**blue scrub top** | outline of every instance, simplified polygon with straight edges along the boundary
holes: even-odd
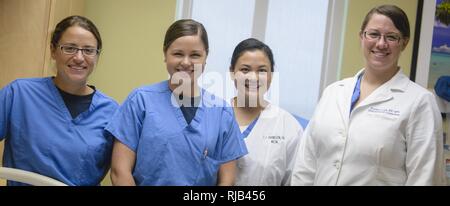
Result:
[[[350,115],[360,97],[360,95],[361,79],[363,74],[362,74],[360,75],[359,76],[355,85],[355,87],[351,98],[350,113]]]
[[[137,185],[216,185],[217,181],[217,173],[220,165],[229,161],[237,159],[248,153],[231,107],[227,105],[225,101],[203,90],[200,104],[193,120],[188,125],[179,106],[176,102],[168,85],[168,80],[156,84],[134,90],[120,108],[106,129],[120,141],[136,153],[136,159],[133,176]]]
[[[97,90],[94,95],[89,109],[73,119],[64,102],[51,77],[45,78],[20,79],[13,82],[0,91],[0,140],[5,139],[5,147],[3,159],[3,166],[30,171],[56,179],[69,185],[98,185],[109,169],[113,138],[103,130],[118,107],[117,103]],[[23,185],[16,182],[9,181],[7,185]]]
[[[294,116],[296,120],[297,120],[304,130],[305,130],[309,122],[309,120],[299,116],[292,114],[290,114]]]

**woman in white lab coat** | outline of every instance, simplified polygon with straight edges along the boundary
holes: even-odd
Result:
[[[232,101],[234,112],[244,138],[249,154],[238,160],[236,181],[236,185],[261,186],[272,186],[289,185],[293,167],[295,154],[297,150],[303,130],[301,126],[293,116],[284,110],[266,101],[263,97],[270,85],[274,69],[274,64],[273,55],[271,49],[261,41],[252,38],[240,42],[236,47],[233,53],[230,69],[231,75],[237,88],[237,97],[233,98]]]
[[[410,35],[409,23],[406,14],[399,8],[392,5],[384,5],[373,8],[366,16],[360,30],[360,39],[361,47],[365,60],[365,67],[353,77],[339,81],[327,87],[305,132],[298,153],[292,179],[292,185],[440,185],[444,184],[442,120],[434,98],[433,94],[408,79],[398,65],[398,59],[408,43]]]

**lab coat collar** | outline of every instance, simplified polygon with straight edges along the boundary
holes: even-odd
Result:
[[[404,92],[406,89],[410,81],[409,80],[403,72],[401,68],[400,68],[398,72],[388,81],[381,86],[379,87],[386,86],[387,89],[392,91],[393,92],[397,91],[398,92]],[[356,83],[358,77],[363,73],[365,69],[364,68],[359,71],[358,72],[353,78],[352,86],[354,87]]]
[[[354,87],[356,83],[357,78],[348,78],[338,82],[338,86],[342,87],[342,90],[337,94],[337,100],[336,102],[339,109],[341,119],[345,126],[345,128],[348,128],[349,118],[350,109],[351,101],[351,97],[353,93]],[[360,73],[358,72],[357,76]]]
[[[399,71],[388,81],[382,85],[378,88],[362,102],[361,103],[358,107],[360,107],[380,102],[387,101],[393,98],[394,97],[394,93],[400,92],[404,92],[406,89],[410,81],[409,80],[403,73],[401,69],[399,69]],[[364,68],[357,73],[353,79],[352,84],[352,88],[354,88],[357,79],[359,75],[363,72],[364,72]]]
[[[404,92],[407,88],[407,87],[410,82],[409,78],[403,73],[401,68],[400,68],[396,75],[395,75],[387,82],[386,83],[391,91],[392,92]]]
[[[378,88],[368,97],[355,108],[354,111],[361,107],[380,102],[388,101],[394,97],[394,93],[401,92],[405,91],[410,81],[403,73],[400,68],[399,71],[387,82],[382,85]],[[343,88],[343,93],[337,94],[341,96],[340,98],[337,98],[337,102],[340,113],[345,126],[348,127],[351,101],[351,97],[358,78],[364,71],[364,67],[352,78],[340,81],[338,85]]]

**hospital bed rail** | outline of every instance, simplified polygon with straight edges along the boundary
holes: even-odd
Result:
[[[36,173],[18,169],[4,167],[0,167],[0,179],[2,179],[14,181],[23,183],[35,186],[67,186],[67,185],[61,182],[51,178]]]

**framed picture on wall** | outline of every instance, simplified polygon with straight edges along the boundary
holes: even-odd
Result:
[[[435,20],[433,30],[431,50],[430,63],[427,88],[434,88],[435,85],[439,77],[444,76],[450,76],[450,0],[436,0],[436,5]]]
[[[415,45],[419,45],[416,51],[418,51],[417,56],[413,56],[413,62],[416,61],[416,66],[414,72],[411,73],[411,79],[420,85],[431,90],[433,90],[438,78],[443,75],[450,75],[449,56],[448,49],[450,46],[450,31],[448,22],[450,9],[448,9],[449,2],[450,0],[429,0],[425,1],[422,1],[423,6],[417,8],[423,10],[417,15],[421,20],[420,31],[415,33],[421,37],[414,39]]]
[[[430,61],[428,80],[427,88],[431,89],[435,88],[436,83],[440,77],[446,76],[450,76],[450,0],[436,0],[436,7],[432,39]],[[444,124],[444,141],[446,164],[446,171],[448,180],[450,180],[450,161],[449,134],[450,130],[449,109],[450,103],[446,100],[439,98],[438,103],[441,110],[445,115],[443,116]],[[445,87],[441,87],[435,91],[439,95],[446,94]],[[444,91],[438,91],[443,89],[444,88]]]

